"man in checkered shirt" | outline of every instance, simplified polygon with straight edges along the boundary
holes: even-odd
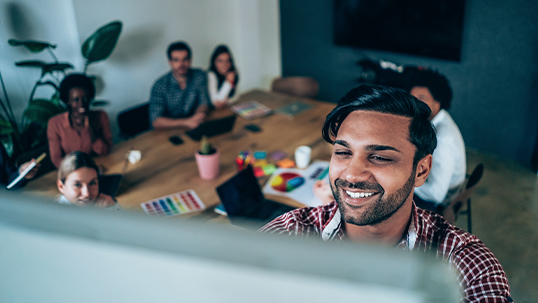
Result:
[[[432,167],[432,154],[437,144],[435,131],[428,119],[430,110],[428,106],[402,90],[380,86],[362,85],[352,90],[341,99],[333,111],[327,116],[322,132],[324,140],[334,145],[329,174],[331,188],[336,201],[324,206],[297,209],[280,216],[262,228],[263,232],[309,237],[320,237],[326,241],[340,241],[346,239],[359,242],[380,242],[402,249],[421,251],[434,251],[438,257],[453,265],[458,271],[458,280],[463,292],[462,302],[512,302],[509,285],[503,269],[494,255],[477,237],[451,225],[439,215],[416,207],[413,201],[413,190],[425,182]]]
[[[192,57],[190,47],[184,42],[174,42],[167,49],[168,61],[172,71],[159,78],[153,86],[151,93],[149,111],[149,117],[154,128],[172,128],[181,127],[189,129],[194,129],[204,121],[210,102],[207,86],[207,76],[202,70],[190,68]]]

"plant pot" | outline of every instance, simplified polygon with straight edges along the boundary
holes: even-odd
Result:
[[[200,176],[203,180],[212,180],[216,178],[219,174],[220,157],[220,153],[218,149],[212,154],[206,155],[200,154],[198,150],[195,154],[195,156]]]

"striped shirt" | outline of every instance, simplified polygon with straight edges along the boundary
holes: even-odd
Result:
[[[412,215],[407,234],[397,245],[397,249],[406,249],[418,251],[426,251],[435,250],[437,256],[453,265],[458,270],[458,282],[464,293],[463,302],[513,302],[510,296],[510,288],[504,270],[495,256],[477,237],[450,224],[442,217],[432,212],[418,208],[413,205]],[[320,237],[325,241],[340,241],[346,238],[341,221],[341,217],[336,201],[327,205],[297,209],[284,214],[261,228],[260,232],[291,235],[305,237]]]
[[[149,116],[151,123],[159,117],[178,118],[183,118],[192,116],[196,111],[199,106],[203,105],[210,106],[210,102],[207,85],[207,76],[201,69],[189,69],[187,77],[187,83],[185,89],[181,89],[177,81],[171,71],[160,78],[159,78],[153,86],[150,99]]]

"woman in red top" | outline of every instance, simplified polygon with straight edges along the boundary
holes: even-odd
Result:
[[[63,157],[68,154],[74,151],[81,151],[89,154],[98,155],[105,155],[110,152],[112,145],[112,135],[110,129],[110,124],[107,115],[104,111],[94,111],[89,110],[89,106],[95,95],[95,88],[91,79],[83,74],[70,74],[64,78],[60,86],[60,98],[67,106],[68,110],[51,118],[48,123],[47,134],[49,145],[50,156],[53,163],[58,168]]]

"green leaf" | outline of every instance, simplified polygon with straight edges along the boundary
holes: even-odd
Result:
[[[63,71],[68,68],[75,68],[70,63],[62,62],[60,63],[45,64],[42,68],[42,76],[48,73],[51,73],[55,71]]]
[[[112,52],[118,40],[122,27],[122,23],[118,21],[114,21],[100,28],[88,38],[86,40],[83,44],[81,50],[83,56],[87,61],[86,63],[87,65],[91,63],[106,59]]]
[[[91,104],[91,106],[95,107],[104,106],[108,105],[109,103],[108,101],[104,100],[94,100]]]
[[[14,46],[24,46],[29,50],[34,53],[38,53],[42,51],[47,47],[54,48],[52,49],[56,48],[56,45],[51,44],[48,42],[43,41],[27,40],[23,40],[9,39],[8,41],[9,45]]]
[[[46,65],[46,63],[42,61],[36,60],[28,60],[26,61],[20,61],[15,63],[16,66],[23,67],[36,67],[41,68]]]
[[[66,110],[59,106],[48,100],[44,99],[36,99],[31,102],[25,110],[23,114],[23,117],[28,120],[45,124],[51,117]]]
[[[57,90],[53,95],[50,100],[50,102],[59,107],[63,108],[62,104],[63,104],[60,99],[60,94],[58,88]]]
[[[13,133],[14,131],[13,125],[8,121],[1,119],[0,120],[0,136],[9,135]]]

